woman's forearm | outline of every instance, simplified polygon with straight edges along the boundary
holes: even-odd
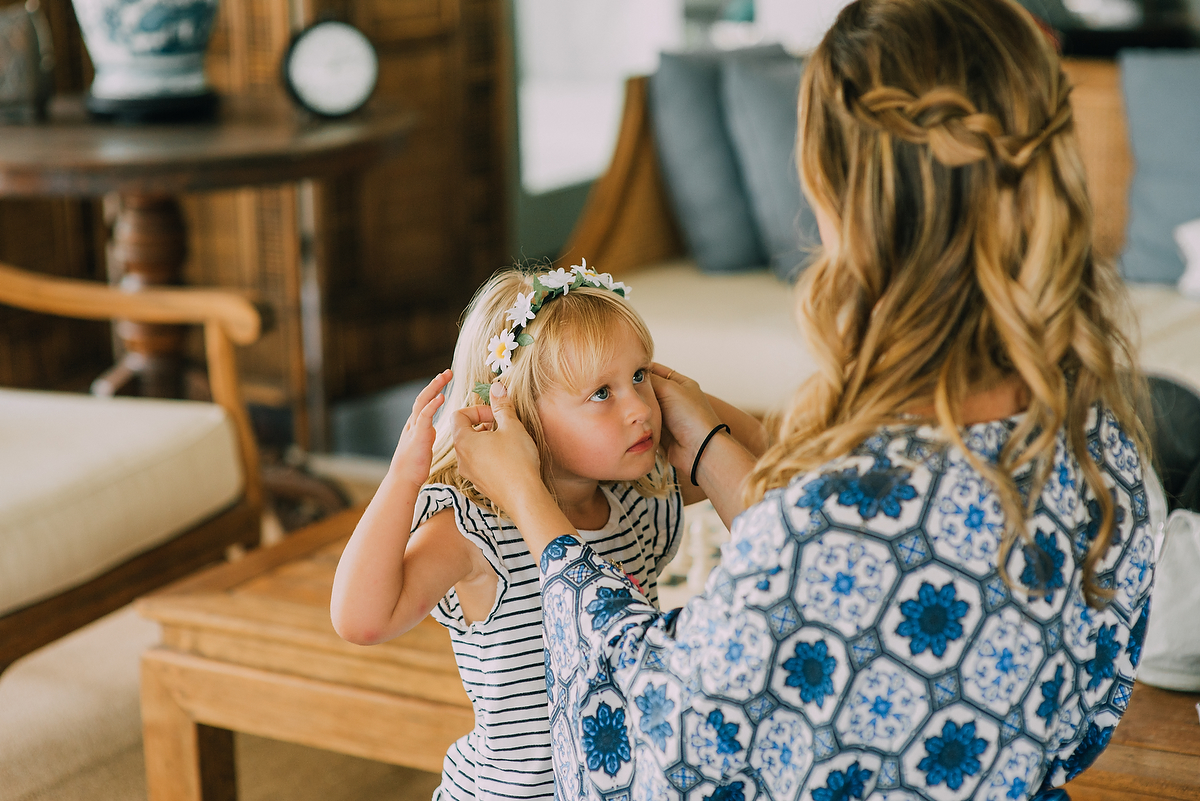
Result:
[[[722,422],[730,426],[732,436],[750,452],[756,459],[764,453],[769,445],[769,438],[765,427],[761,421],[741,409],[718,398],[706,393],[706,398]]]
[[[703,449],[696,464],[696,479],[726,527],[731,527],[733,521],[746,507],[743,497],[743,486],[756,461],[755,456],[729,434],[722,432],[714,436]],[[681,482],[691,478],[680,477]]]
[[[563,534],[576,534],[576,529],[571,524],[542,483],[538,482],[513,488],[508,507],[503,510],[521,533],[536,563],[540,564],[540,557],[547,544]]]

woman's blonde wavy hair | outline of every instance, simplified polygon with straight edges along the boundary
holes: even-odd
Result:
[[[1051,467],[1057,433],[1065,427],[1067,443],[1102,511],[1101,530],[1084,559],[1084,590],[1088,603],[1099,606],[1108,595],[1096,582],[1096,568],[1114,536],[1114,503],[1086,446],[1086,420],[1097,402],[1109,410],[1147,455],[1147,436],[1137,414],[1145,388],[1131,379],[1131,345],[1121,331],[1130,319],[1126,294],[1113,266],[1096,260],[1092,248],[1092,214],[1069,101],[1070,87],[1052,43],[1027,12],[1008,0],[857,0],[843,10],[807,63],[800,91],[798,160],[806,196],[837,230],[837,246],[818,251],[797,289],[798,319],[819,368],[781,418],[776,443],[760,460],[747,483],[750,500],[853,449],[881,426],[913,421],[904,414],[932,406],[934,422],[997,489],[1008,524],[998,562],[1002,576],[1014,543],[1034,545],[1026,523]],[[972,393],[1007,383],[1023,384],[1029,404],[994,466],[967,450],[961,437],[963,401]],[[1034,468],[1034,489],[1023,502],[1013,475],[1028,464]]]
[[[578,391],[615,356],[617,332],[631,330],[651,360],[654,350],[653,339],[643,320],[627,301],[610,290],[584,286],[546,302],[524,330],[535,342],[515,349],[511,366],[500,379],[507,388],[515,413],[538,447],[543,481],[553,495],[556,491],[550,477],[556,456],[548,449],[536,405],[539,398],[554,385]],[[480,287],[464,312],[452,362],[453,378],[446,390],[446,401],[435,426],[437,432],[429,482],[453,485],[478,504],[499,514],[503,513],[460,474],[449,425],[454,411],[484,402],[473,390],[477,384],[490,384],[496,377],[486,362],[490,338],[510,328],[504,313],[513,306],[519,293],[533,292],[533,278],[548,273],[549,267],[514,266],[500,270]],[[660,448],[653,473],[628,484],[645,497],[665,497],[673,486],[667,461]]]

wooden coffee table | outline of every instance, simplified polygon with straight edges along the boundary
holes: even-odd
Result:
[[[236,798],[232,731],[239,731],[439,773],[447,746],[473,727],[473,711],[460,683],[447,631],[428,618],[408,634],[380,646],[360,647],[341,641],[329,622],[329,598],[337,560],[362,511],[350,510],[294,534],[278,545],[253,552],[240,561],[212,568],[139,602],[141,613],[163,624],[163,645],[145,653],[142,660],[142,708],[149,801],[231,801]],[[1067,786],[1073,801],[1200,801],[1200,694],[1173,693],[1137,684],[1124,719],[1097,763]]]
[[[142,655],[141,694],[148,795],[151,801],[233,801],[236,797],[232,731],[238,731],[440,773],[447,746],[474,727],[473,709],[462,687],[446,630],[428,617],[412,631],[386,644],[365,647],[348,644],[336,635],[329,620],[330,591],[338,558],[363,509],[352,509],[295,533],[277,545],[252,552],[243,559],[207,570],[138,602],[139,612],[163,625],[163,644]]]

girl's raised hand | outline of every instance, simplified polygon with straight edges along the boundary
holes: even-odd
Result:
[[[410,416],[405,425],[393,456],[390,469],[396,478],[409,485],[422,486],[428,479],[431,466],[435,434],[432,421],[435,413],[445,401],[442,391],[452,378],[452,371],[447,369],[433,378],[415,399]]]
[[[482,405],[468,406],[456,412],[450,424],[460,473],[474,484],[478,490],[504,510],[514,508],[516,499],[522,491],[543,489],[540,470],[540,459],[537,447],[514,412],[504,385],[498,381],[491,384],[490,406]]]
[[[721,421],[697,382],[659,363],[653,363],[651,367],[654,388],[663,416],[663,441],[667,448],[668,459],[679,470],[686,472],[690,470],[697,449],[712,429]]]

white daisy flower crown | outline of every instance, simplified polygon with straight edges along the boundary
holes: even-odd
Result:
[[[511,323],[511,327],[492,338],[489,343],[486,361],[496,375],[504,375],[511,366],[514,352],[517,348],[530,345],[535,340],[523,331],[545,304],[554,298],[567,295],[570,291],[585,286],[607,289],[626,299],[630,296],[631,288],[622,282],[614,281],[609,273],[599,273],[587,266],[586,259],[582,259],[581,264],[568,269],[560,268],[534,277],[532,291],[528,293],[519,293],[513,306],[505,312],[505,319]],[[477,383],[473,391],[487,404],[490,400],[490,384]]]

